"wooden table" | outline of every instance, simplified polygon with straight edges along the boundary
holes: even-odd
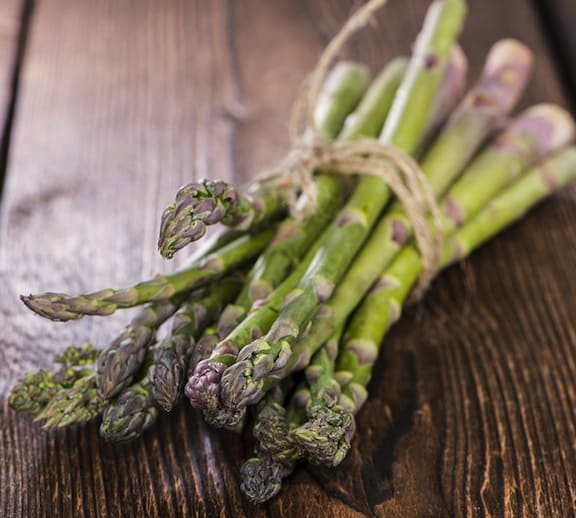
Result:
[[[161,516],[390,516],[407,517],[470,516],[573,516],[576,499],[576,191],[569,189],[547,202],[467,261],[441,275],[422,303],[408,311],[386,340],[369,400],[359,416],[357,435],[347,460],[336,470],[302,467],[273,502],[256,508],[243,501],[237,486],[238,468],[249,451],[248,441],[208,428],[186,404],[164,418],[138,442],[117,448],[98,440],[97,423],[44,434],[31,418],[12,412],[5,397],[15,380],[26,370],[49,366],[54,352],[87,339],[105,345],[122,326],[127,314],[56,325],[32,315],[19,303],[17,294],[50,290],[76,292],[126,284],[175,267],[161,260],[154,249],[160,213],[180,184],[204,176],[242,180],[280,157],[287,147],[286,119],[298,85],[324,45],[359,2],[352,0],[1,0],[0,5],[0,168],[6,175],[1,208],[0,263],[0,517]],[[507,35],[526,41],[535,51],[538,65],[522,106],[544,100],[576,106],[576,7],[573,0],[470,0],[470,13],[462,41],[471,62],[471,78],[476,75],[490,43]],[[391,0],[377,24],[354,39],[347,54],[378,68],[394,55],[408,51],[429,0]]]

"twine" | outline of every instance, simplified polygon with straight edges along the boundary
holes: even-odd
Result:
[[[278,179],[277,187],[286,190],[291,215],[301,221],[311,214],[317,204],[317,187],[313,177],[315,170],[323,170],[342,175],[370,175],[382,179],[401,202],[412,225],[415,238],[422,260],[422,272],[413,293],[416,298],[420,298],[429,285],[439,268],[443,243],[442,219],[433,191],[417,162],[399,148],[379,142],[376,138],[352,141],[330,142],[320,137],[314,121],[314,108],[322,86],[333,62],[350,37],[369,22],[375,12],[386,4],[388,0],[370,0],[352,15],[323,51],[315,68],[304,82],[292,110],[290,125],[290,134],[293,145],[287,156],[272,170],[265,173],[261,179]],[[307,202],[304,208],[297,208],[297,194],[300,190]],[[432,218],[432,229],[427,219],[428,213]]]

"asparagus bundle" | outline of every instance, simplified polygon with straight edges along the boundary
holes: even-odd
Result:
[[[388,269],[378,280],[364,300],[348,325],[346,336],[333,369],[334,373],[330,380],[337,388],[330,401],[316,401],[316,406],[308,410],[313,419],[293,431],[294,439],[306,452],[307,457],[311,462],[336,465],[343,459],[342,450],[347,451],[350,439],[354,432],[353,415],[359,411],[367,397],[366,387],[370,379],[377,354],[387,329],[400,317],[402,307],[422,267],[418,252],[413,246],[405,248]],[[576,178],[576,147],[572,146],[530,168],[500,194],[495,197],[473,218],[456,232],[445,244],[443,252],[443,267],[468,256],[472,251],[488,239],[518,219],[535,204],[555,190],[563,187]]]
[[[101,417],[100,434],[109,441],[122,442],[135,439],[154,423],[161,411],[171,411],[184,393],[209,423],[238,431],[249,420],[248,408],[254,407],[251,429],[255,440],[254,456],[243,465],[241,488],[249,499],[258,503],[273,497],[299,461],[337,466],[346,455],[356,430],[355,417],[368,396],[367,386],[387,329],[396,321],[422,276],[431,275],[413,238],[415,231],[410,209],[393,200],[389,186],[379,177],[366,175],[344,176],[324,169],[313,172],[310,188],[294,189],[282,175],[259,180],[246,189],[214,179],[186,184],[163,214],[158,247],[168,259],[191,242],[203,238],[209,225],[221,224],[228,229],[194,257],[187,268],[121,289],[106,289],[82,295],[51,293],[22,297],[23,302],[39,315],[57,321],[109,315],[119,309],[139,306],[138,312],[112,343],[102,349],[93,346],[71,347],[55,359],[58,368],[29,374],[11,391],[10,406],[34,415],[48,427],[60,427]],[[519,218],[537,202],[576,178],[576,148],[569,146],[574,136],[574,122],[562,108],[539,103],[508,119],[527,83],[532,69],[532,52],[516,40],[501,40],[490,49],[479,79],[460,101],[465,83],[466,59],[457,42],[466,10],[465,0],[436,0],[431,6],[411,57],[392,60],[370,84],[365,66],[347,61],[333,67],[317,97],[312,128],[303,137],[312,147],[318,140],[350,142],[379,136],[379,141],[416,158],[438,207],[438,218],[428,214],[423,224],[444,237],[440,252],[442,269],[465,256]],[[164,326],[170,330],[160,339]]]
[[[222,391],[225,402],[232,407],[240,407],[257,402],[262,396],[261,383],[262,377],[282,369],[292,356],[292,347],[313,315],[317,305],[329,299],[338,281],[367,237],[378,216],[390,197],[390,192],[385,182],[377,177],[364,176],[360,179],[349,199],[326,232],[325,243],[312,260],[310,266],[291,293],[286,296],[284,306],[265,337],[253,342],[242,350],[235,364],[227,369],[222,378]],[[449,56],[462,24],[465,10],[464,2],[457,0],[447,0],[432,5],[421,33],[416,44],[415,52],[383,128],[380,139],[383,143],[392,144],[410,154],[417,147]],[[428,61],[421,58],[429,55]]]
[[[209,358],[201,362],[197,367],[187,386],[187,394],[193,406],[208,409],[215,409],[220,403],[220,379],[224,370],[234,362],[239,350],[248,343],[240,331],[249,325],[252,332],[246,336],[251,338],[255,328],[262,333],[266,331],[276,314],[262,310],[251,315],[251,319],[244,322],[242,327],[223,337],[221,342],[216,345]],[[350,139],[371,135],[370,131],[376,132],[386,117],[399,82],[405,72],[405,61],[399,58],[388,65],[374,82],[357,109],[349,115],[343,123],[341,139]],[[286,294],[294,288],[295,284],[315,257],[309,252],[298,268],[275,292],[268,293],[268,308],[272,299],[281,302]],[[298,235],[305,237],[310,234],[310,220],[306,226],[300,225],[291,217],[287,222],[290,226],[302,229]],[[288,251],[281,251],[281,257],[291,256],[299,248],[293,239],[284,241],[288,246]],[[326,82],[331,86],[330,91],[338,91],[337,82],[342,81],[346,76],[332,76]],[[322,175],[317,181],[327,178],[332,182],[339,181],[332,175]],[[302,246],[303,251],[310,248],[312,239],[307,239],[306,246]],[[319,202],[315,212],[326,213]],[[256,328],[256,321],[259,314],[271,319],[260,318]],[[254,291],[254,284],[247,286],[247,291]],[[318,228],[323,231],[329,220]],[[317,125],[322,128],[321,119],[317,118]],[[330,216],[337,211],[336,205]],[[264,298],[260,287],[260,298]],[[308,220],[318,219],[313,216]],[[315,232],[313,238],[318,237]]]

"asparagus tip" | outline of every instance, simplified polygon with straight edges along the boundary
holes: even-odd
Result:
[[[273,460],[268,457],[264,456],[251,458],[244,463],[241,469],[241,489],[245,496],[253,503],[262,503],[274,497],[280,491],[283,479],[293,471],[294,465],[286,465]]]
[[[251,375],[253,365],[248,360],[237,361],[237,362],[223,372],[220,386],[222,399],[228,407],[237,408],[244,407],[256,402],[260,399],[263,384],[262,380],[254,380]]]
[[[80,319],[83,315],[78,313],[72,312],[66,304],[60,302],[67,296],[63,294],[49,292],[44,294],[36,295],[31,294],[27,296],[21,295],[20,299],[30,310],[43,317],[55,321],[66,321]]]
[[[272,402],[265,405],[259,412],[253,430],[253,434],[259,445],[260,450],[267,455],[279,461],[286,462],[290,462],[295,460],[299,457],[300,449],[298,444],[294,441],[286,415],[286,409],[280,403]]]
[[[504,38],[495,43],[490,50],[487,60],[487,68],[492,69],[497,69],[503,65],[507,65],[511,62],[517,62],[531,65],[534,58],[532,51],[525,44],[514,38]]]
[[[105,409],[100,429],[100,435],[105,439],[112,442],[121,443],[131,441],[141,436],[147,428],[153,424],[158,416],[158,409],[151,403],[145,388],[138,384],[122,392],[118,398]]]
[[[143,362],[146,350],[135,351],[132,356],[126,355],[121,349],[112,348],[103,352],[98,359],[96,365],[96,382],[102,396],[107,399],[113,398],[132,383],[134,376]]]
[[[193,374],[189,379],[185,388],[185,394],[194,408],[205,409],[213,409],[217,407],[220,401],[220,382],[226,367],[223,363],[210,361],[210,359],[206,359],[199,362],[195,368]]]
[[[309,412],[309,419],[305,424],[293,430],[295,439],[305,452],[308,460],[313,463],[334,466],[340,464],[345,457],[350,447],[350,442],[355,430],[355,421],[352,413],[338,406],[330,408],[323,406],[315,406]]]
[[[180,350],[173,339],[169,339],[162,342],[160,346],[155,349],[154,356],[154,362],[148,372],[148,378],[150,382],[150,392],[152,397],[161,408],[166,412],[170,412],[179,400],[186,371],[186,362],[185,353]]]
[[[559,148],[563,147],[573,141],[575,133],[575,122],[571,115],[563,108],[557,105],[550,103],[541,103],[529,108],[520,115],[514,124],[525,128],[529,131],[539,136],[539,144],[542,156],[546,155]]]
[[[178,190],[175,203],[167,207],[162,215],[160,233],[158,241],[158,247],[162,256],[169,259],[178,251],[190,243],[199,239],[205,235],[207,225],[212,225],[226,220],[227,212],[238,204],[240,196],[236,187],[231,184],[221,181],[211,181],[206,180],[185,185]]]
[[[247,412],[246,408],[232,408],[220,407],[215,409],[206,409],[202,412],[206,422],[211,425],[220,428],[222,428],[239,433],[241,432],[244,426]]]

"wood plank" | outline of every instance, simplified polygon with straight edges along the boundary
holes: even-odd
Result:
[[[5,167],[7,140],[9,132],[10,107],[12,99],[12,85],[14,78],[14,73],[18,58],[18,47],[24,2],[23,0],[3,0],[0,4],[0,133],[0,170]],[[4,171],[0,171],[0,179],[2,178]]]
[[[549,33],[550,45],[557,53],[557,58],[560,75],[566,79],[567,85],[568,95],[572,97],[572,102],[576,107],[576,38],[574,35],[574,27],[576,23],[576,3],[572,0],[535,0],[537,6],[540,11],[543,24]]]
[[[194,412],[183,406],[132,445],[114,448],[98,440],[96,424],[43,434],[29,418],[14,414],[3,401],[0,411],[0,482],[0,507],[2,516],[416,516],[569,514],[574,501],[576,462],[573,456],[575,379],[573,308],[575,255],[564,250],[574,239],[575,212],[570,191],[549,203],[481,252],[462,269],[453,268],[438,280],[424,302],[411,310],[389,336],[367,404],[358,419],[358,435],[348,459],[336,470],[301,468],[272,503],[255,509],[240,498],[236,475],[250,441],[208,429]],[[0,379],[5,389],[26,369],[47,366],[55,351],[89,338],[102,345],[116,333],[126,315],[54,325],[28,314],[15,301],[18,293],[51,289],[78,291],[127,283],[169,268],[158,259],[154,247],[159,213],[180,183],[198,176],[244,178],[281,155],[287,144],[285,123],[296,88],[322,46],[357,4],[354,0],[196,1],[189,2],[40,0],[37,6],[25,69],[2,220],[0,269],[4,274],[0,309],[3,321]],[[463,42],[476,72],[490,43],[503,36],[517,36],[535,48],[539,67],[523,104],[540,100],[565,101],[528,0],[473,2]],[[355,39],[348,54],[378,67],[398,52],[407,52],[428,1],[392,2],[375,27]]]

